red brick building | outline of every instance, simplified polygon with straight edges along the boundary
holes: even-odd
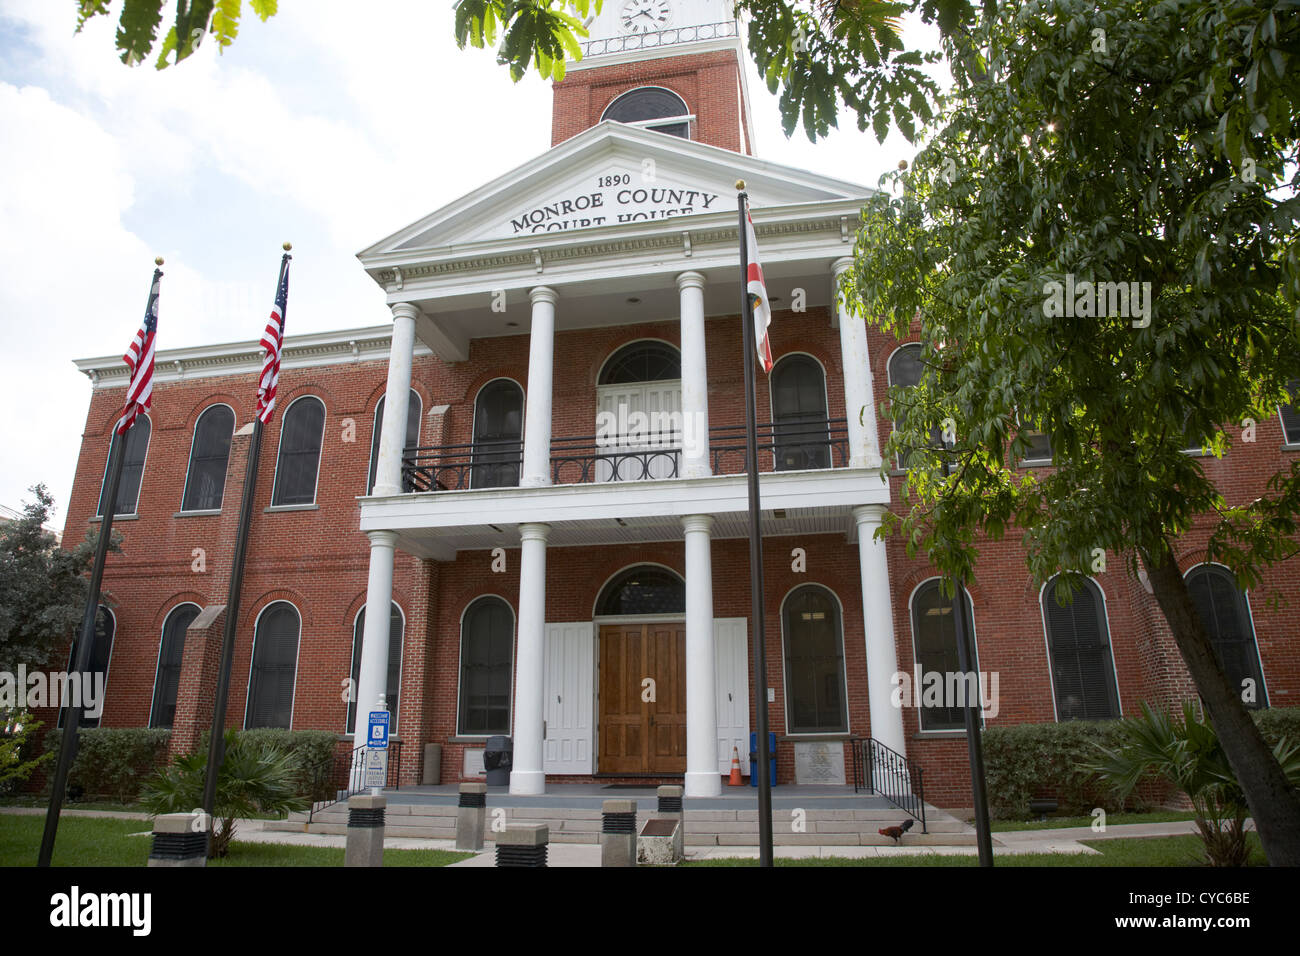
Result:
[[[423,744],[440,743],[443,782],[477,774],[488,735],[513,735],[516,793],[593,778],[685,778],[688,796],[715,793],[736,749],[748,775],[753,651],[743,446],[744,405],[734,180],[745,179],[774,314],[769,335],[774,368],[757,381],[768,673],[780,782],[844,779],[852,737],[872,737],[925,769],[927,800],[959,807],[970,797],[960,713],[946,701],[891,700],[899,681],[957,669],[951,605],[939,597],[934,569],[872,536],[886,509],[900,506],[898,472],[878,468],[891,421],[877,413],[889,385],[916,380],[918,346],[883,337],[838,303],[834,282],[849,259],[864,188],[754,159],[737,26],[718,0],[610,4],[593,25],[586,58],[556,85],[551,150],[360,253],[361,264],[388,294],[393,325],[287,338],[277,411],[263,441],[228,712],[229,725],[332,730],[345,741],[383,693],[403,745],[402,782],[420,779]],[[159,352],[152,416],[134,434],[114,525],[125,537],[104,578],[115,605],[102,659],[108,672],[103,726],[173,726],[173,751],[191,750],[210,719],[223,617],[190,629],[200,609],[225,604],[260,364],[256,342]],[[1193,687],[1154,600],[1116,554],[1069,608],[1032,583],[1017,543],[986,541],[968,597],[979,668],[995,691],[985,725],[1116,716],[1189,695]],[[1183,540],[1178,555],[1213,626],[1230,677],[1251,682],[1258,704],[1289,705],[1300,688],[1294,613],[1237,590],[1223,569],[1204,566],[1204,533]],[[126,372],[117,357],[78,361],[94,385],[64,540],[79,540],[97,515],[112,426],[121,407]],[[1250,498],[1300,451],[1300,420],[1287,408],[1206,469],[1236,501]],[[1265,584],[1297,606],[1300,582],[1278,569]],[[1051,467],[1047,446],[1027,468]],[[388,618],[361,612],[389,603]]]

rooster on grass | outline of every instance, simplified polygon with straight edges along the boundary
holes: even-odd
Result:
[[[913,820],[909,817],[899,825],[882,828],[878,830],[879,834],[892,838],[897,846],[903,834],[910,830],[913,825]]]

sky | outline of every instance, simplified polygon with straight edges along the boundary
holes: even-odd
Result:
[[[6,344],[0,356],[0,402],[9,409],[0,428],[0,506],[19,509],[39,482],[55,495],[54,527],[62,528],[91,394],[90,382],[72,364],[75,359],[122,354],[142,320],[155,255],[165,258],[159,321],[160,350],[257,338],[273,297],[282,241],[292,241],[294,260],[287,325],[291,335],[374,325],[392,320],[381,292],[356,261],[357,252],[550,148],[550,85],[531,74],[516,85],[488,50],[456,49],[451,4],[419,0],[286,0],[265,24],[246,10],[237,40],[220,56],[211,41],[186,61],[163,70],[122,65],[112,44],[117,16],[96,18],[76,35],[76,4],[46,0],[0,0],[0,320]],[[846,113],[838,130],[814,146],[799,131],[785,139],[776,102],[747,59],[757,157],[869,186],[916,151],[897,133],[880,145]],[[933,43],[926,28],[906,23],[904,37],[910,45]]]

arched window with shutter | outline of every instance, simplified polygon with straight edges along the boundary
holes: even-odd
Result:
[[[825,375],[821,365],[812,356],[797,354],[783,357],[776,365],[770,378],[770,389],[774,438],[775,471],[821,469],[830,468],[830,450],[827,427],[828,416]]]
[[[370,461],[366,494],[372,494],[377,474],[386,396],[381,396],[375,410]],[[422,401],[415,389],[409,391],[404,450],[418,446],[422,411]],[[407,478],[403,475],[403,491],[413,491]]]
[[[922,347],[919,343],[911,343],[901,346],[892,353],[887,364],[888,382],[890,387],[912,388],[919,384],[923,376]],[[894,430],[897,431],[904,427],[908,409],[902,401],[895,403],[892,413],[894,420]],[[931,447],[943,447],[941,431],[937,427],[931,430]],[[896,467],[903,470],[906,466],[907,458],[910,452],[907,448],[897,453],[896,460]]]
[[[116,628],[115,614],[106,606],[101,604],[98,608],[95,620],[95,628],[89,668],[94,693],[102,691],[106,694],[107,680]],[[105,701],[101,695],[96,701],[82,699],[83,711],[79,726],[83,728],[95,728],[99,726]],[[73,642],[69,655],[67,671],[70,675],[75,672],[80,637],[79,624],[77,637]],[[61,707],[58,718],[58,726],[63,727],[66,708]],[[92,704],[99,713],[92,715],[87,712]],[[137,420],[137,426],[145,418],[141,415]]]
[[[322,402],[313,396],[305,396],[292,402],[282,417],[281,433],[272,501],[272,506],[309,505],[315,502],[316,491],[325,421],[325,408]]]
[[[199,417],[195,425],[181,509],[187,511],[218,510],[222,507],[229,455],[235,422],[234,412],[228,405],[218,404],[206,409]]]
[[[830,591],[819,585],[808,584],[797,588],[786,597],[782,610],[787,730],[789,734],[844,733],[848,731],[847,699],[841,614],[838,601]]]
[[[1246,595],[1237,585],[1229,570],[1219,565],[1203,564],[1188,571],[1185,577],[1187,586],[1204,626],[1208,632],[1217,657],[1229,680],[1240,693],[1254,692],[1243,697],[1243,701],[1248,708],[1267,708],[1268,704],[1257,643]]]
[[[396,602],[391,603],[388,655],[388,666],[385,689],[386,704],[390,715],[390,735],[397,735],[404,628],[404,617]],[[351,669],[352,685],[354,690],[359,687],[361,659],[365,626],[366,608],[362,607],[354,622],[354,638]],[[348,703],[345,732],[351,734],[355,728],[358,701],[354,699]],[[373,707],[374,701],[367,703],[367,708]]]
[[[953,600],[944,596],[940,580],[936,578],[922,584],[912,595],[911,610],[915,665],[914,686],[924,691],[928,675],[939,674],[945,693],[942,705],[926,706],[924,694],[919,712],[920,729],[924,731],[965,730],[965,720],[963,710],[964,700],[948,698],[947,689],[955,684],[949,675],[962,673],[953,610]],[[969,592],[962,588],[963,622],[972,648],[976,647],[973,613]],[[976,651],[975,669],[978,675],[978,655]]]
[[[477,599],[468,606],[462,618],[458,715],[457,734],[476,736],[510,733],[510,723],[514,628],[514,615],[509,605],[499,597],[487,596]]]
[[[115,517],[137,514],[142,481],[151,433],[151,420],[147,414],[140,414],[126,436],[123,466],[114,513]],[[108,485],[108,466],[111,462],[112,437],[110,437],[110,461],[106,462],[98,504],[97,517],[104,517]]]
[[[478,392],[474,408],[471,488],[517,487],[519,483],[522,454],[524,395],[522,388],[511,379],[497,379],[485,385]]]
[[[1084,579],[1068,604],[1061,604],[1057,597],[1063,595],[1064,584],[1058,575],[1045,586],[1041,598],[1057,717],[1060,721],[1078,719],[1098,720],[1119,718],[1121,714],[1104,600],[1100,589],[1092,579]]]
[[[1279,413],[1284,433],[1284,441],[1286,445],[1292,446],[1300,445],[1300,408],[1297,407],[1300,397],[1296,397],[1291,403],[1279,406]],[[1288,390],[1293,397],[1300,396],[1300,379],[1290,380]]]
[[[149,726],[153,728],[171,728],[173,724],[187,629],[200,612],[199,606],[192,603],[179,604],[169,613],[164,623],[157,664],[155,683]]]
[[[259,615],[254,632],[254,643],[249,682],[244,727],[248,729],[267,727],[291,729],[301,621],[298,611],[290,602],[280,601],[268,605]]]

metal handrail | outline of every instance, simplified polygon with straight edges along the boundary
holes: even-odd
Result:
[[[853,761],[854,793],[864,790],[869,793],[877,793],[922,823],[922,833],[927,832],[922,769],[909,763],[907,758],[873,738],[854,737],[850,739]]]
[[[337,751],[325,760],[318,762],[314,768],[312,792],[318,792],[323,785],[334,782],[337,787],[332,797],[313,802],[308,811],[308,823],[312,822],[315,814],[346,800],[351,796],[364,791],[364,751],[369,748],[363,745],[341,753]],[[400,790],[402,743],[400,739],[389,739],[389,750],[393,757],[388,763],[384,787]],[[346,764],[340,762],[340,756],[346,757]]]

